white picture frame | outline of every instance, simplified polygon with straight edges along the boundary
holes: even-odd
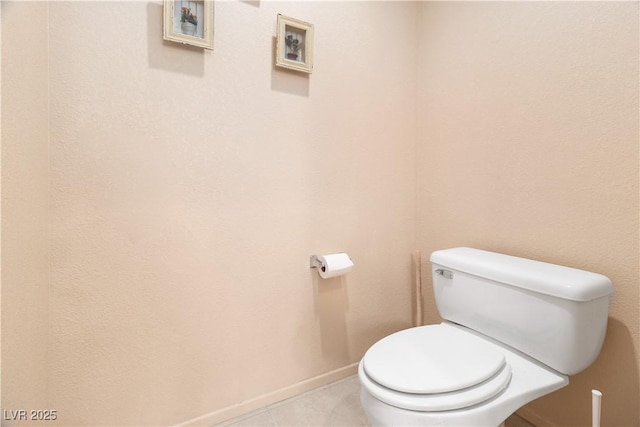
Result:
[[[163,32],[163,39],[179,43],[201,47],[206,49],[213,50],[214,18],[214,0],[164,0],[163,19],[164,19]]]
[[[312,73],[313,69],[313,48],[314,28],[313,24],[279,14],[277,15],[277,35],[276,58],[276,66],[308,73]]]

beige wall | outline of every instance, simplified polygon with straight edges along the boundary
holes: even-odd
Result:
[[[602,425],[639,426],[639,377],[638,204],[638,3],[613,2],[441,3],[422,4],[420,28],[418,189],[418,247],[427,253],[435,249],[463,245],[493,250],[600,272],[611,278],[617,287],[602,355],[592,367],[572,378],[569,387],[531,404],[522,413],[559,425],[590,425],[590,389],[595,388],[604,392]],[[427,298],[427,319],[437,321],[431,298]]]
[[[46,409],[48,405],[48,345],[49,341],[48,276],[49,270],[47,225],[48,211],[48,127],[47,24],[47,4],[34,2],[13,4],[2,3],[2,124],[1,128],[2,150],[2,220],[1,224],[2,244],[2,263],[1,267],[2,291],[2,410]]]
[[[170,425],[198,417],[209,424],[233,413],[234,404],[265,401],[350,372],[370,343],[390,332],[410,325],[411,252],[465,244],[597,271],[614,279],[616,290],[607,339],[600,359],[563,390],[528,406],[524,412],[538,421],[566,425],[588,425],[590,388],[605,392],[603,420],[606,425],[639,425],[638,212],[638,3],[437,3],[216,1],[215,51],[207,52],[161,41],[161,2],[102,2],[2,3],[2,409],[47,406],[58,410],[60,425]],[[316,24],[315,71],[311,76],[274,69],[275,16],[279,12]],[[320,282],[308,267],[308,255],[345,250],[352,255],[357,268],[343,279]],[[426,319],[439,321],[426,288]]]
[[[2,258],[2,229],[1,225],[2,211],[2,193],[1,189],[2,185],[2,181],[0,178],[0,310],[1,310],[2,298],[2,268],[1,264]],[[2,59],[1,61],[2,53],[2,8],[0,4],[0,125],[2,122],[2,102],[1,104],[2,96]],[[1,311],[0,312],[0,408],[2,405],[2,388],[1,384],[2,380],[2,342]],[[1,152],[2,144],[2,133],[0,128],[0,177],[2,172]]]
[[[388,332],[410,325],[411,254],[414,247],[415,183],[414,154],[415,112],[417,4],[370,3],[288,3],[216,1],[215,51],[193,50],[161,39],[161,2],[54,2],[50,6],[51,161],[51,404],[59,411],[61,424],[167,424],[185,421],[356,363],[368,346]],[[315,23],[315,73],[309,75],[273,69],[275,24],[278,12]],[[320,283],[309,266],[309,255],[347,251],[357,266],[347,277]]]

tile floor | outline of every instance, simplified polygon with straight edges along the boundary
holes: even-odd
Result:
[[[357,376],[352,376],[347,378],[294,397],[258,410],[243,416],[225,422],[219,426],[267,426],[271,427],[292,426],[370,426],[361,406],[359,398],[360,388]],[[505,421],[506,427],[536,427],[515,414]]]

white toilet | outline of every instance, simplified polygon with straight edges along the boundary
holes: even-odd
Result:
[[[607,277],[591,272],[470,248],[455,248],[434,252],[431,256],[435,302],[444,321],[440,324],[412,328],[395,333],[380,340],[368,350],[359,365],[362,404],[372,426],[499,426],[509,416],[528,402],[566,386],[568,377],[587,368],[598,356],[606,333],[608,309],[614,286]]]

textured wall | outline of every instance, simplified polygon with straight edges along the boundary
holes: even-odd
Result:
[[[414,104],[417,4],[289,2],[216,2],[215,50],[210,52],[161,41],[162,4],[137,2],[56,2],[50,4],[51,155],[51,398],[63,425],[166,424],[184,421],[355,363],[377,338],[410,324],[411,257],[415,226]],[[315,23],[315,69],[312,76],[273,69],[277,12]],[[308,265],[311,253],[350,252],[357,267],[345,278],[320,283]]]
[[[215,52],[206,52],[161,41],[161,2],[65,2],[2,4],[2,408],[48,406],[58,410],[61,424],[172,424],[212,412],[354,363],[374,340],[410,324],[410,254],[416,245],[425,254],[444,247],[469,245],[597,271],[614,279],[616,290],[607,339],[600,359],[565,389],[528,406],[527,413],[539,421],[565,425],[588,425],[590,388],[605,392],[603,420],[606,425],[638,425],[638,251],[638,3],[424,3],[217,1]],[[310,76],[273,69],[275,18],[278,11],[316,24],[315,73]],[[344,279],[319,283],[308,267],[309,254],[349,250],[357,268]],[[426,320],[438,320],[427,288]]]
[[[590,425],[590,390],[595,387],[603,392],[603,425],[638,426],[639,377],[638,196],[638,2],[491,2],[422,3],[420,29],[420,87],[418,168],[418,246],[427,253],[435,249],[464,245],[508,253],[599,272],[612,278],[617,292],[611,308],[608,332],[601,356],[593,366],[571,379],[569,387],[529,405],[526,414],[538,416],[538,423],[549,422],[559,425]],[[427,298],[426,317],[437,320],[431,298]]]
[[[47,409],[47,397],[49,320],[47,207],[48,195],[48,77],[46,73],[48,57],[47,46],[47,4],[38,2],[12,3],[2,2],[2,120],[1,124],[2,154],[2,268],[2,410]]]

